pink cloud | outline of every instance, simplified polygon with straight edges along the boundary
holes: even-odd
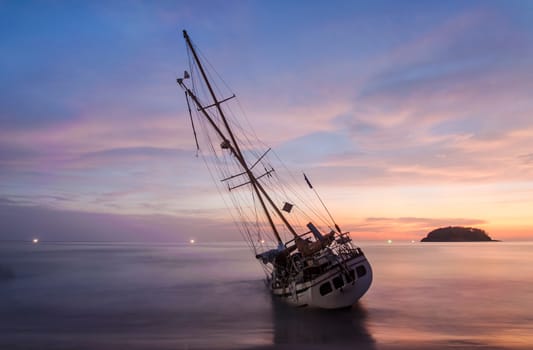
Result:
[[[393,218],[381,217],[371,217],[365,219],[359,223],[350,225],[348,229],[352,232],[352,236],[355,240],[359,236],[364,239],[388,240],[387,239],[415,240],[417,241],[424,237],[429,232],[434,229],[441,227],[454,226],[467,226],[484,227],[486,224],[485,220],[464,218],[428,218],[406,217]]]

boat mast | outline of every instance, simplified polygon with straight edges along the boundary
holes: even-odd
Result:
[[[220,129],[214,122],[203,106],[199,102],[195,95],[181,82],[178,81],[187,92],[193,99],[195,103],[199,106],[201,111],[215,129],[222,139],[224,144],[229,147],[231,151],[245,171],[260,201],[263,210],[279,242],[283,243],[271,216],[263,199],[263,195],[294,237],[298,236],[294,229],[287,220],[259,182],[257,180],[247,163],[241,151],[222,109],[216,95],[213,90],[201,63],[194,48],[186,31],[184,29],[183,34],[187,44],[191,51],[212,98],[214,102],[212,106],[216,106],[228,134],[232,142],[230,143]]]

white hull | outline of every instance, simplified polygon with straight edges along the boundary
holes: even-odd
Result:
[[[289,288],[272,288],[272,294],[278,297],[292,305],[300,307],[306,306],[329,309],[334,309],[350,307],[358,301],[366,292],[369,288],[372,282],[372,270],[370,265],[363,254],[353,258],[346,262],[346,269],[341,269],[339,265],[333,267],[321,275],[310,281],[302,283],[293,283]],[[347,274],[346,270],[353,271],[351,279]]]

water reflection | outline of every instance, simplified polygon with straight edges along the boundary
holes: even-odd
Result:
[[[365,350],[380,349],[532,349],[533,339],[533,264],[533,243],[509,244],[497,243],[488,245],[375,245],[365,249],[372,262],[377,277],[370,291],[359,304],[348,310],[331,311],[305,308],[297,309],[272,299],[246,249],[203,247],[197,244],[194,248],[116,244],[110,245],[81,244],[61,245],[0,245],[0,349],[111,349],[146,350],[217,349],[361,349]]]
[[[272,304],[273,324],[274,328],[273,341],[274,345],[327,345],[328,349],[338,346],[344,348],[354,348],[366,350],[375,349],[375,341],[370,334],[366,326],[367,312],[363,305],[359,303],[348,309],[336,310],[326,310],[306,308],[297,308],[291,307],[278,300],[273,300]]]
[[[12,279],[15,277],[14,273],[10,267],[8,266],[6,266],[0,265],[0,282],[5,281],[7,281]]]

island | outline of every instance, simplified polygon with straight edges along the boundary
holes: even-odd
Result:
[[[421,240],[421,242],[468,242],[491,241],[496,241],[491,238],[484,230],[476,228],[468,227],[453,226],[449,226],[436,229],[428,233],[426,237]]]

